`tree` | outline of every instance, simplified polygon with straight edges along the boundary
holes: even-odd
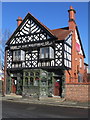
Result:
[[[2,96],[5,96],[4,92],[5,94],[5,74],[4,70],[5,70],[4,60],[5,56],[5,44],[6,42],[9,38],[11,34],[10,30],[8,29],[7,29],[2,33],[1,29],[0,32],[0,66],[1,74],[4,72],[4,79],[3,78],[4,81],[1,81],[0,88],[2,88]],[[2,78],[1,77],[1,79],[2,79]]]
[[[0,30],[0,59],[1,67],[3,68],[4,67],[4,63],[5,51],[5,45],[6,41],[10,38],[11,34],[11,31],[8,29],[7,29],[2,33]]]

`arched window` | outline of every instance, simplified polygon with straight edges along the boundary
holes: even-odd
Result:
[[[25,76],[28,76],[28,72],[25,72]]]
[[[39,84],[39,78],[37,76],[34,81],[34,86],[38,86]]]
[[[39,72],[36,72],[35,75],[38,76],[40,75]]]
[[[34,73],[32,72],[30,72],[30,76],[34,76]]]
[[[25,77],[25,85],[28,86],[28,79],[29,78]]]
[[[33,85],[33,79],[34,78],[30,77],[30,85]]]

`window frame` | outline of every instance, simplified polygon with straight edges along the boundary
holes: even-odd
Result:
[[[21,50],[14,50],[13,53],[13,62],[20,62],[25,61],[25,51]],[[24,57],[22,61],[22,55],[23,57],[22,52],[24,53]]]
[[[54,48],[50,46],[47,47],[41,47],[40,50],[40,54],[39,59],[50,59],[54,59],[54,55],[53,56],[53,58],[49,57],[51,56],[50,49],[50,47],[53,49],[53,54],[54,54]],[[43,52],[45,53],[42,53],[42,51],[43,49],[44,51]],[[42,58],[42,56],[43,56],[43,57]]]
[[[80,63],[80,68],[82,68],[82,59],[81,57],[79,61]]]

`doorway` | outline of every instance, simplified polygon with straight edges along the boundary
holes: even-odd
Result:
[[[59,77],[55,77],[54,84],[54,96],[58,96],[62,97],[62,79]]]
[[[17,88],[17,77],[12,77],[12,81],[11,79],[12,84],[12,88],[11,92],[16,94]]]

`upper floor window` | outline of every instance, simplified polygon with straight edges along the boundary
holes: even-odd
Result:
[[[80,57],[80,68],[82,68],[82,59]]]
[[[13,51],[13,61],[24,61],[25,59],[25,51],[21,50],[15,50],[17,51]]]
[[[52,59],[54,58],[54,49],[51,47],[43,47],[45,48],[40,48],[40,59],[43,59],[47,58]]]

